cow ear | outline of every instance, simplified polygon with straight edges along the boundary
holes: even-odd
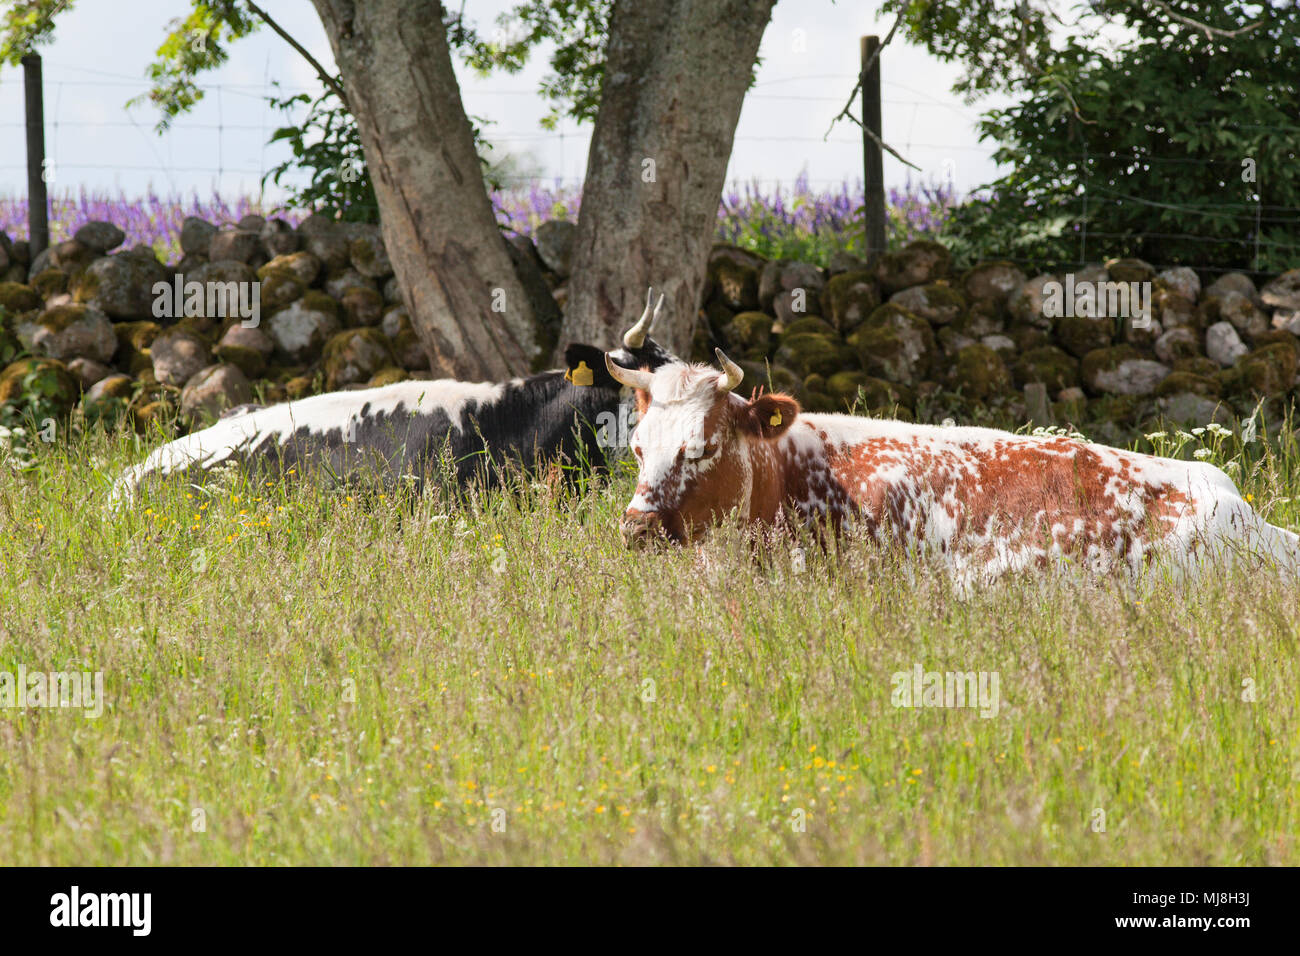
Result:
[[[749,402],[747,408],[749,430],[766,440],[777,439],[788,430],[800,412],[800,406],[796,399],[783,393],[767,393],[759,396]]]
[[[619,386],[606,369],[604,352],[592,346],[579,343],[572,343],[565,348],[565,379],[576,386],[594,386],[617,389]]]

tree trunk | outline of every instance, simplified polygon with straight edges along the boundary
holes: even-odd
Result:
[[[715,234],[718,208],[743,98],[751,80],[759,44],[776,0],[616,0],[610,21],[602,99],[589,154],[561,343],[572,340],[611,345],[640,312],[648,285],[668,295],[667,328],[655,331],[656,338],[682,356],[688,353],[706,273],[708,252]]]
[[[452,65],[440,3],[429,0],[314,0],[344,80],[351,112],[357,121],[378,203],[385,244],[417,334],[438,371],[463,379],[498,380],[527,372],[541,356],[543,332],[495,220]]]

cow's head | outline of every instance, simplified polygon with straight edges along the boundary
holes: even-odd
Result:
[[[626,369],[652,371],[668,363],[680,360],[650,337],[651,328],[662,315],[665,296],[660,296],[657,303],[653,303],[653,288],[648,291],[645,308],[639,319],[623,336],[623,347],[608,353],[592,345],[574,343],[567,346],[565,353],[566,379],[576,385],[584,386],[593,385],[618,389],[619,384],[606,370],[606,355],[610,356],[615,364]]]
[[[743,371],[720,351],[715,350],[723,371],[674,361],[653,372],[626,369],[609,359],[606,367],[612,377],[636,390],[639,420],[630,443],[639,465],[637,489],[619,526],[629,545],[641,545],[661,536],[685,544],[734,509],[748,519],[754,487],[755,467],[773,454],[770,444],[784,435],[800,411],[797,401],[786,394],[756,394],[748,401],[731,392],[743,379]]]

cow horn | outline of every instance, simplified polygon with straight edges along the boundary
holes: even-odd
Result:
[[[643,370],[626,368],[614,362],[610,355],[605,353],[605,362],[610,375],[619,383],[634,389],[649,390],[653,377],[653,373]]]
[[[624,345],[629,349],[636,349],[642,347],[655,321],[660,317],[665,297],[662,293],[652,312],[653,287],[649,287],[647,294],[647,300],[644,312],[636,324],[627,331],[623,338]]]
[[[715,348],[715,353],[725,373],[725,379],[719,384],[723,391],[730,391],[737,387],[744,378],[744,372],[742,368],[727,357],[720,348]]]

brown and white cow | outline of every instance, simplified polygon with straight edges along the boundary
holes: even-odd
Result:
[[[689,543],[729,513],[756,524],[792,523],[836,529],[860,524],[879,541],[939,555],[960,582],[973,583],[1010,571],[1068,561],[1102,572],[1118,568],[1135,574],[1154,559],[1168,558],[1180,577],[1199,568],[1206,557],[1251,553],[1300,571],[1300,536],[1264,522],[1245,502],[1226,473],[1206,463],[1159,458],[1060,436],[1025,436],[987,428],[933,426],[838,414],[802,414],[796,400],[784,394],[758,394],[748,401],[733,393],[743,371],[718,350],[722,370],[673,362],[653,372],[607,364],[612,377],[635,390],[640,418],[630,442],[639,464],[638,484],[620,526],[631,546],[661,537]]]

